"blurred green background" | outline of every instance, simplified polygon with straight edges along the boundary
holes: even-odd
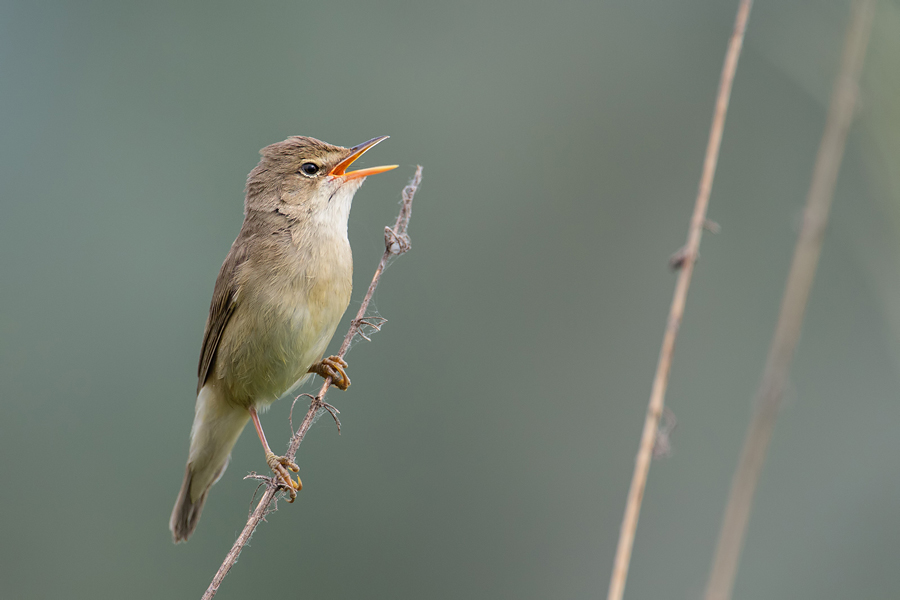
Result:
[[[6,2],[0,5],[0,360],[0,595],[4,598],[194,598],[200,596],[245,521],[255,484],[242,476],[266,468],[258,440],[245,430],[189,544],[175,547],[166,526],[186,461],[199,347],[215,276],[242,220],[243,185],[261,147],[298,133],[349,146],[385,133],[393,136],[360,161],[363,166],[397,162],[401,168],[369,180],[357,195],[349,229],[356,267],[355,311],[381,251],[383,226],[394,220],[400,190],[419,163],[426,167],[410,225],[414,250],[387,270],[373,307],[390,321],[371,343],[356,344],[349,356],[354,387],[328,396],[341,411],[344,433],[320,419],[299,451],[304,490],[263,524],[222,587],[218,598],[588,598],[604,596],[674,279],[666,259],[684,243],[735,1],[487,2]],[[900,425],[900,4],[882,1],[870,44],[860,108],[839,178],[833,214],[791,381],[754,507],[734,598],[894,598],[900,596]],[[717,530],[774,322],[847,23],[848,2],[758,1],[739,67],[709,214],[723,232],[705,237],[676,353],[668,404],[678,418],[671,457],[653,463],[626,593],[627,598],[697,598],[703,591]],[[276,451],[288,440],[288,401],[281,401],[262,419]]]

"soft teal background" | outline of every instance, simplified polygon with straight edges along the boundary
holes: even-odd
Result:
[[[401,168],[369,180],[357,195],[349,229],[356,263],[355,309],[381,251],[382,228],[394,218],[399,192],[418,163],[426,167],[412,219],[413,251],[388,269],[373,307],[389,321],[373,342],[355,345],[349,356],[353,388],[329,394],[344,420],[340,437],[328,418],[318,421],[298,453],[305,487],[297,503],[269,516],[222,587],[218,598],[597,598],[605,595],[625,497],[673,285],[666,258],[683,244],[700,170],[718,77],[737,1],[245,2],[6,2],[0,4],[0,592],[3,598],[198,598],[244,522],[255,485],[242,477],[266,466],[254,432],[245,431],[190,543],[175,547],[166,526],[186,459],[200,340],[215,275],[240,225],[244,180],[262,146],[298,133],[349,146],[383,133],[393,136],[363,159],[363,166],[397,162]],[[860,110],[839,178],[834,210],[788,393],[754,507],[734,598],[895,598],[900,596],[900,434],[900,210],[900,5],[882,1],[871,41]],[[668,402],[678,419],[672,455],[652,467],[626,594],[628,598],[698,598],[704,586],[718,526],[777,311],[846,25],[848,2],[758,1],[750,18],[709,213],[723,231],[705,238],[675,359]],[[285,400],[263,418],[276,450],[289,439]]]

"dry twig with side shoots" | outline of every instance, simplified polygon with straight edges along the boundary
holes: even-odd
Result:
[[[706,214],[718,156],[731,89],[752,1],[741,0],[722,71],[712,123],[697,197],[686,244],[679,254],[676,268],[680,269],[666,327],[643,430],[625,510],[608,593],[608,600],[622,600],[641,504],[654,447],[656,443],[660,418],[663,412],[664,400],[676,337],[682,320],[687,294],[698,252],[702,231],[707,225]]]
[[[400,212],[393,227],[385,227],[385,249],[356,317],[352,321],[337,356],[342,359],[348,351],[351,343],[358,333],[363,339],[368,339],[361,329],[364,325],[376,331],[385,321],[379,317],[366,317],[366,311],[386,265],[390,258],[401,255],[410,249],[410,239],[407,231],[410,218],[413,198],[422,178],[422,167],[418,166],[415,175],[409,184],[403,189]],[[213,579],[202,598],[208,600],[214,597],[224,578],[234,564],[260,522],[274,509],[270,507],[277,493],[282,487],[271,478],[265,476],[266,490]],[[329,412],[340,429],[340,423],[337,417],[337,409],[323,401],[328,388],[333,384],[332,379],[328,377],[315,397],[302,393],[297,399],[304,396],[311,396],[311,401],[310,406],[300,426],[291,438],[286,456],[293,461],[298,449],[320,410]]]
[[[755,489],[761,472],[799,335],[822,246],[835,186],[848,132],[853,119],[859,81],[875,7],[875,0],[858,0],[853,4],[851,21],[848,26],[841,67],[833,88],[825,127],[816,159],[802,224],[798,237],[782,300],[779,316],[756,397],[755,413],[749,426],[737,468],[735,472],[706,590],[705,600],[725,600],[731,597],[738,562]]]

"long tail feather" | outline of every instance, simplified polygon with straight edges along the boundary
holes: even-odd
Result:
[[[213,388],[206,386],[200,391],[197,399],[194,423],[192,428],[190,453],[183,481],[169,524],[175,543],[186,541],[196,528],[210,488],[224,473],[230,458],[230,453],[240,434],[249,419],[249,412],[245,409],[220,399]]]

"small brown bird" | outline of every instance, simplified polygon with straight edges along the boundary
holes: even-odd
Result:
[[[169,524],[175,542],[186,541],[195,529],[211,486],[222,476],[230,457],[230,452],[249,419],[253,419],[270,468],[289,490],[292,501],[301,484],[292,480],[288,469],[297,473],[298,465],[271,452],[257,414],[313,373],[332,378],[336,386],[344,390],[351,384],[344,370],[347,364],[338,357],[321,358],[349,302],[352,284],[352,255],[346,231],[352,198],[366,176],[394,169],[397,165],[345,171],[357,158],[388,136],[379,137],[349,149],[306,137],[295,136],[262,149],[260,162],[247,177],[244,223],[222,266],[215,285],[199,361],[197,395],[189,455],[183,482]]]

